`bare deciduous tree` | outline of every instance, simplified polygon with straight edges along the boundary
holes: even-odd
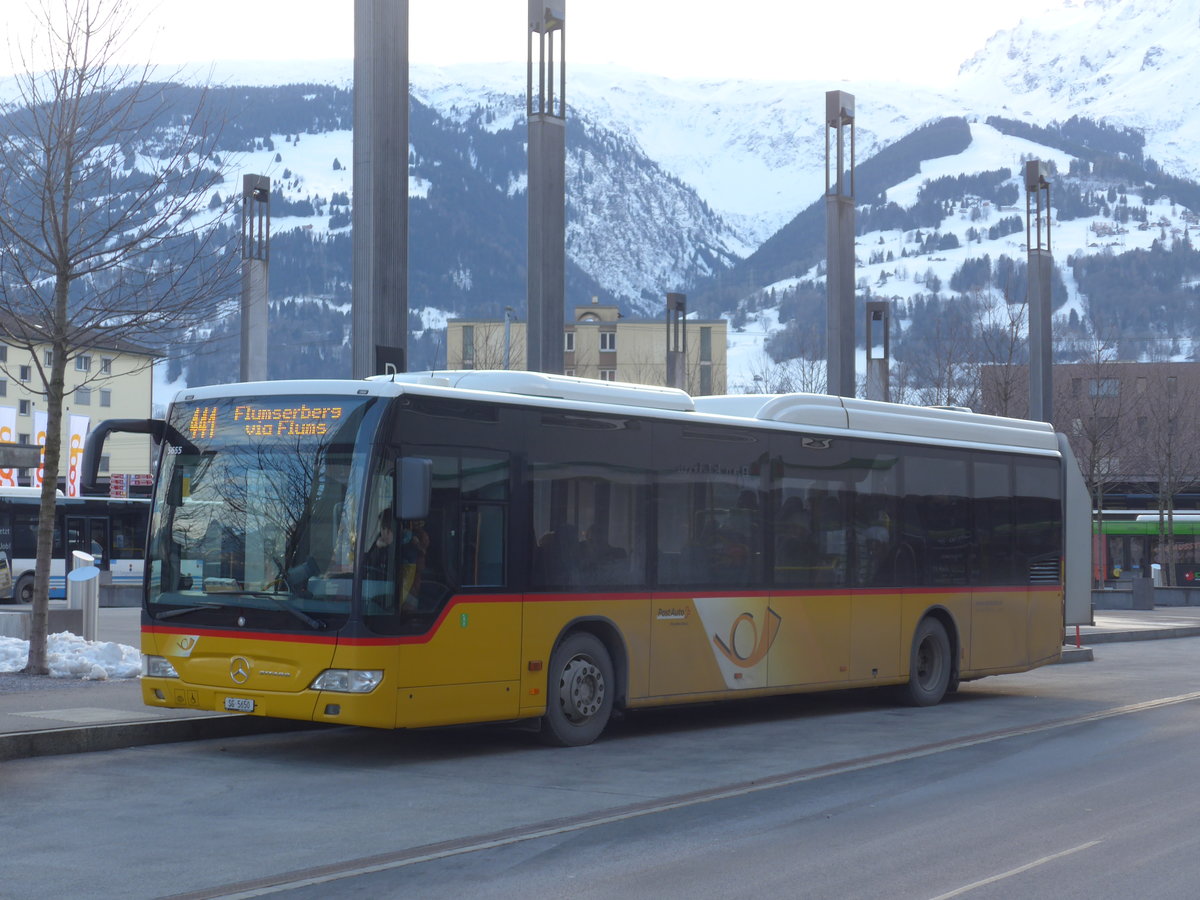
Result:
[[[1184,380],[1160,370],[1153,379],[1137,411],[1138,430],[1143,435],[1146,472],[1157,482],[1157,509],[1159,520],[1159,557],[1166,586],[1175,586],[1176,541],[1174,531],[1175,497],[1196,485],[1200,453],[1195,441],[1197,424],[1196,404],[1200,399],[1191,380]]]
[[[982,392],[981,401],[986,397],[986,407],[981,402],[981,410],[990,414],[1013,417],[1025,417],[1028,413],[1028,363],[1026,350],[1027,302],[1011,303],[1007,296],[988,291],[975,295],[982,361],[985,371],[980,375],[989,381],[989,389]]]
[[[1065,377],[1056,380],[1053,417],[1055,429],[1067,435],[1090,493],[1094,518],[1098,520],[1105,505],[1105,496],[1112,482],[1129,471],[1129,453],[1138,438],[1133,429],[1121,427],[1122,421],[1133,413],[1133,401],[1127,390],[1122,390],[1122,368],[1117,359],[1115,342],[1098,337],[1075,342],[1073,351],[1080,359]]]
[[[123,45],[137,27],[127,0],[41,0],[34,33],[13,55],[15,99],[0,110],[0,341],[28,351],[33,360],[34,390],[44,396],[47,420],[28,673],[46,674],[47,602],[67,363],[92,347],[147,340],[208,317],[217,302],[235,295],[236,255],[212,224],[222,211],[205,210],[215,186],[224,180],[203,98],[181,115],[171,103],[179,88],[155,80],[152,66],[122,63]]]

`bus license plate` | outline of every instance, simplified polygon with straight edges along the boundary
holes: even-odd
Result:
[[[247,713],[253,712],[255,707],[255,701],[251,699],[230,697],[226,697],[224,701],[224,710]]]

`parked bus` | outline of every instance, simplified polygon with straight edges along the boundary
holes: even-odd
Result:
[[[146,533],[150,507],[150,498],[118,499],[99,497],[68,498],[58,492],[50,577],[50,596],[57,599],[65,596],[66,575],[72,551],[80,550],[91,554],[102,573],[102,583],[133,588],[142,586]],[[0,600],[27,603],[32,602],[41,488],[36,487],[0,487]]]
[[[1064,572],[1065,547],[1090,547],[1087,493],[1065,443],[1046,424],[816,395],[692,398],[681,391],[520,372],[398,374],[359,382],[291,381],[187,389],[157,427],[162,442],[150,532],[142,633],[144,702],[154,707],[199,708],[387,729],[537,719],[547,742],[574,746],[595,740],[615,709],[891,684],[909,704],[934,705],[963,681],[1030,669],[1059,659],[1071,582],[1088,592],[1091,558]]]
[[[1200,582],[1200,514],[1193,511],[1175,512],[1168,526],[1168,535],[1173,538],[1170,559],[1162,546],[1159,513],[1140,510],[1105,510],[1094,527],[1097,538],[1095,557],[1097,581],[1113,584],[1148,575],[1146,567],[1173,565],[1173,585],[1186,586]]]

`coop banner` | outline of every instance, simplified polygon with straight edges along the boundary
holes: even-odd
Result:
[[[32,486],[37,487],[42,487],[45,457],[44,450],[46,442],[47,426],[47,412],[35,410],[33,415],[34,423],[34,443],[43,449],[38,466],[34,471],[32,477]]]
[[[16,434],[16,409],[11,407],[2,407],[0,411],[0,442],[15,443],[17,439]],[[17,473],[15,469],[0,468],[0,487],[17,487]]]
[[[72,497],[79,497],[84,447],[90,420],[89,416],[70,415],[69,420],[70,430],[67,478],[67,496]]]

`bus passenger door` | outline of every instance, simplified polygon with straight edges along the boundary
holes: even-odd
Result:
[[[448,702],[470,706],[490,715],[516,715],[517,692],[510,686],[520,678],[521,598],[509,591],[508,557],[510,466],[508,454],[486,449],[448,449],[406,445],[403,455],[431,459],[433,486],[427,520],[401,522],[401,563],[405,568],[405,594],[411,609],[406,618],[422,635],[422,639],[405,643],[400,666],[402,693],[407,698],[413,689],[438,687],[419,696],[413,704]],[[404,549],[419,538],[420,546],[410,561]]]
[[[92,555],[97,568],[108,571],[110,562],[109,529],[107,519],[100,517],[66,516],[67,550],[68,555],[77,550]]]

